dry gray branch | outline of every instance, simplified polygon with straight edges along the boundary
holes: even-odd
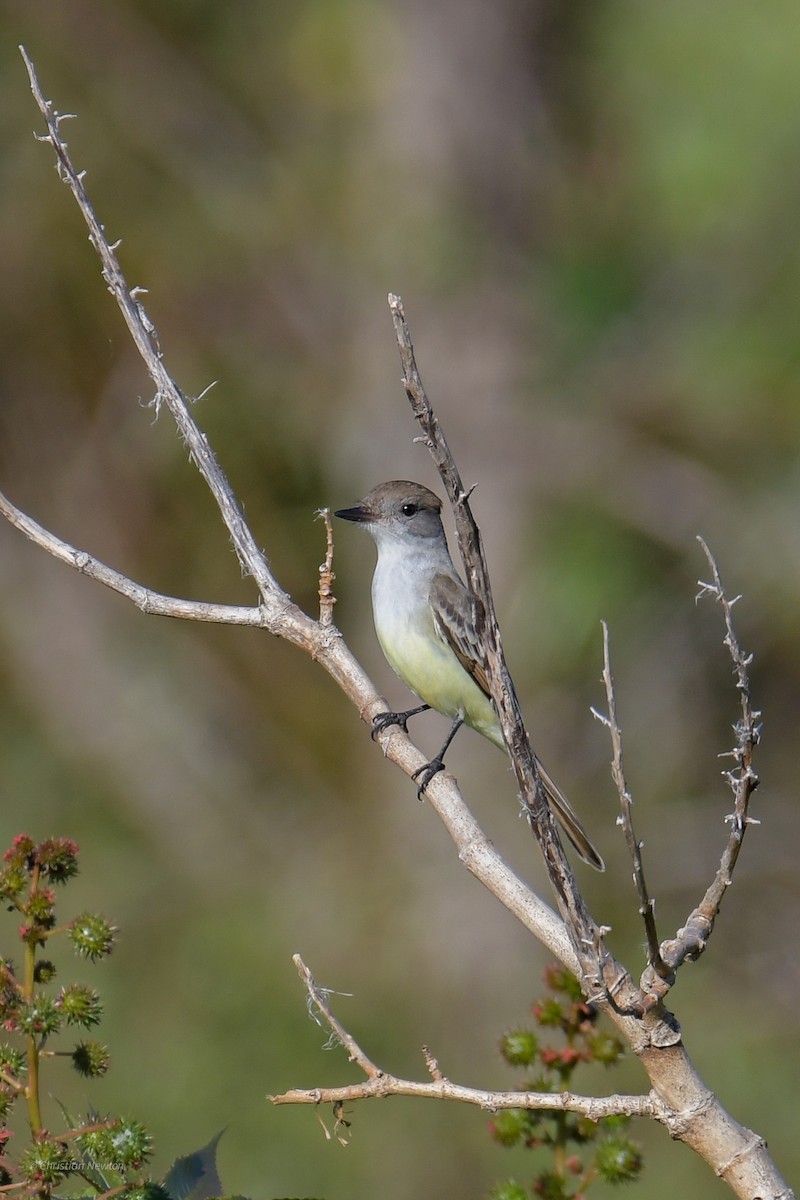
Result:
[[[331,991],[319,986],[300,956],[294,955],[293,960],[305,985],[317,1022],[327,1024],[334,1039],[347,1051],[349,1060],[357,1064],[367,1078],[363,1083],[327,1088],[295,1089],[268,1097],[274,1105],[335,1103],[402,1095],[441,1100],[451,1100],[474,1105],[491,1112],[511,1108],[521,1108],[575,1112],[596,1121],[616,1115],[651,1117],[667,1123],[670,1116],[654,1091],[644,1095],[615,1095],[591,1097],[568,1092],[550,1093],[527,1091],[498,1091],[474,1088],[454,1083],[442,1075],[437,1062],[427,1047],[423,1047],[423,1055],[431,1079],[422,1081],[406,1080],[395,1076],[376,1065],[334,1015],[328,1000]]]
[[[100,561],[85,551],[77,549],[47,530],[18,508],[0,492],[0,513],[35,544],[60,561],[125,597],[144,613],[196,621],[253,626],[266,626],[263,610],[259,607],[225,605],[179,599],[158,593],[134,581]]]

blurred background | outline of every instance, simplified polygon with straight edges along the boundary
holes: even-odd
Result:
[[[171,0],[4,0],[0,51],[0,488],[47,528],[151,588],[187,598],[254,604],[217,514],[166,413],[154,419],[151,386],[104,285],[74,202],[58,180],[16,46],[24,42],[57,109],[78,114],[65,135],[132,285],[145,286],[168,366],[187,394],[211,389],[194,408],[283,587],[312,612],[325,536],[314,510],[350,504],[386,477],[438,484],[405,402],[386,292],[403,294],[424,380],[468,485],[485,538],[508,655],[539,752],[582,815],[610,865],[605,877],[580,870],[596,918],[612,926],[611,944],[635,972],[643,965],[642,938],[608,770],[609,742],[588,709],[602,705],[600,619],[609,621],[630,784],[663,936],[680,926],[717,866],[731,799],[720,777],[738,709],[719,611],[694,597],[707,569],[694,535],[708,539],[732,595],[765,726],[757,816],[707,956],[683,972],[671,1000],[698,1068],[736,1118],[763,1133],[787,1177],[797,1172],[798,804],[800,385],[800,31],[795,4],[588,4],[570,0],[292,0]],[[495,1147],[479,1111],[402,1099],[352,1109],[349,1147],[327,1141],[312,1109],[271,1108],[265,1094],[359,1078],[309,1018],[290,954],[300,951],[321,984],[344,991],[336,1011],[376,1061],[401,1075],[423,1077],[423,1042],[452,1079],[492,1088],[517,1084],[495,1047],[539,993],[546,955],[460,867],[447,837],[323,672],[294,649],[256,631],[157,620],[59,565],[6,525],[0,526],[0,740],[3,844],[19,831],[78,839],[84,874],[65,894],[65,914],[96,906],[122,926],[118,952],[94,968],[64,960],[64,979],[89,977],[105,996],[112,1072],[90,1085],[55,1067],[46,1085],[58,1100],[137,1114],[153,1127],[158,1172],[227,1125],[219,1156],[225,1189],[257,1197],[482,1197],[499,1178],[533,1174],[533,1155]],[[544,887],[536,849],[520,825],[511,774],[490,744],[465,732],[447,760],[488,833],[524,877]],[[336,530],[337,622],[392,704],[408,703],[375,644],[367,598],[374,548],[350,526]],[[649,1164],[639,1191],[647,1197],[728,1195],[706,1166],[660,1129],[637,1127]],[[643,1089],[647,1083],[636,1063],[581,1081],[585,1091]],[[423,749],[435,750],[443,724],[433,716],[414,727]]]

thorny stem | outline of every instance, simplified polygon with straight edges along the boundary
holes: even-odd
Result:
[[[613,751],[612,774],[619,794],[621,813],[619,820],[622,825],[633,866],[633,877],[639,899],[639,911],[644,923],[648,952],[648,961],[651,967],[660,978],[667,978],[671,973],[661,955],[655,919],[654,900],[649,896],[644,873],[642,846],[635,833],[632,813],[633,802],[624,771],[622,736],[617,714],[615,687],[611,667],[608,624],[602,621],[604,666],[603,673],[608,709],[607,718],[595,711],[595,715],[609,728]]]

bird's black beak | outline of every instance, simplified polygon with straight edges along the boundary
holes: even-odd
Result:
[[[372,522],[376,519],[374,514],[368,509],[361,505],[357,505],[352,507],[338,510],[335,510],[334,515],[339,518],[358,523],[368,523]]]

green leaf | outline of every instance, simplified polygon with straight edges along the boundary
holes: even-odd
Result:
[[[62,1102],[56,1097],[55,1102],[61,1111],[68,1129],[77,1128],[84,1123],[72,1115]]]
[[[224,1128],[206,1146],[195,1152],[176,1160],[168,1172],[163,1182],[163,1186],[175,1200],[211,1200],[224,1195],[216,1164],[216,1153],[218,1142],[224,1132]]]

